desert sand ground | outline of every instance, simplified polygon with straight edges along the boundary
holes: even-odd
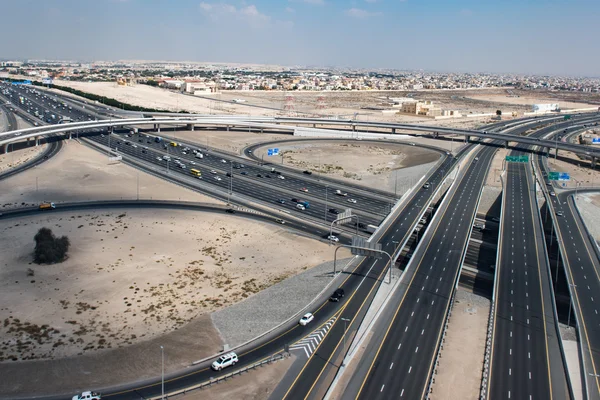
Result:
[[[485,344],[490,304],[490,300],[459,289],[453,308],[440,363],[430,397],[434,399],[453,400],[474,399],[478,398],[481,380],[485,349]]]
[[[576,154],[569,152],[560,150],[558,153],[558,157],[555,161],[553,150],[548,158],[548,166],[551,171],[569,172],[572,180],[560,183],[563,188],[575,189],[578,183],[580,187],[600,187],[600,167],[596,166],[596,170],[592,170],[589,166],[589,161],[582,161]],[[560,159],[565,157],[569,162]]]
[[[417,182],[420,177],[440,158],[440,153],[415,146],[405,145],[401,146],[392,144],[335,143],[303,143],[283,144],[278,146],[283,157],[283,164],[293,166],[301,170],[310,170],[317,174],[323,174],[338,179],[361,184],[366,186],[383,188],[393,192],[395,188],[395,180],[398,180],[400,187],[396,187],[402,193]],[[424,170],[416,174],[412,173],[407,169],[417,166],[424,166]],[[261,158],[266,152],[266,148],[262,148],[254,153]],[[281,157],[271,157],[274,163],[281,163]]]
[[[30,217],[2,220],[0,224],[0,319],[3,323],[0,360],[17,359],[60,358],[95,350],[126,346],[178,328],[198,316],[239,301],[289,276],[318,264],[331,257],[331,249],[326,244],[293,234],[283,228],[220,214],[194,213],[172,210],[129,210],[78,213],[55,211]],[[70,257],[62,263],[53,265],[32,265],[33,237],[40,227],[50,227],[57,236],[67,235],[71,241]],[[263,252],[266,243],[278,252]]]
[[[64,141],[64,147],[58,154],[37,167],[23,172],[0,182],[0,210],[20,206],[24,203],[35,204],[44,201],[62,202],[71,201],[137,199],[137,184],[139,175],[140,199],[182,200],[215,203],[220,203],[212,198],[167,182],[147,174],[121,163],[109,163],[106,156],[79,143],[75,140]],[[10,153],[6,155],[0,155],[0,162],[11,157]]]
[[[496,94],[474,93],[468,96],[468,97],[472,99],[496,104],[503,103],[514,105],[523,105],[528,107],[530,112],[533,104],[552,104],[557,103],[561,108],[568,109],[576,109],[593,107],[594,105],[589,103],[560,100],[548,96],[540,95],[537,96],[528,94],[524,94],[518,97],[508,95],[508,93],[504,94]]]
[[[596,242],[600,245],[600,194],[585,193],[587,194],[579,194],[576,198],[576,202],[582,216],[584,222],[591,235],[595,238]]]
[[[502,108],[507,119],[514,110],[529,111],[530,107],[505,105],[470,99],[464,95],[470,95],[472,91],[440,91],[394,92],[371,91],[357,92],[301,92],[261,91],[224,91],[218,94],[211,94],[201,97],[189,95],[141,84],[130,86],[120,86],[113,82],[83,82],[55,80],[56,84],[116,99],[125,103],[152,108],[208,114],[237,114],[259,116],[279,116],[310,115],[333,116],[371,121],[416,123],[437,126],[450,126],[468,128],[473,128],[489,122],[489,117],[479,118],[466,118],[438,120],[426,117],[393,113],[382,113],[381,108],[389,108],[381,105],[392,97],[403,97],[410,93],[417,100],[432,100],[445,109],[460,110],[464,115],[495,112],[498,108]],[[245,103],[230,103],[234,99],[244,99]],[[285,99],[291,95],[292,103]]]
[[[218,131],[211,129],[201,129],[197,128],[193,131],[184,130],[173,132],[164,131],[163,137],[173,137],[194,142],[201,146],[206,146],[223,150],[227,152],[233,153],[241,155],[241,150],[250,145],[266,141],[285,140],[289,140],[295,138],[291,135],[279,134],[263,134],[254,132],[242,131]]]

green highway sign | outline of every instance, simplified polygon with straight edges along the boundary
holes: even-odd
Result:
[[[509,162],[524,163],[528,163],[529,161],[529,157],[526,155],[523,155],[519,156],[507,156],[505,157],[505,161]]]
[[[566,181],[570,180],[570,174],[565,172],[549,172],[548,175],[548,179],[550,180],[559,181]]]

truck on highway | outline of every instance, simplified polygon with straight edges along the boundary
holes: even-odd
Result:
[[[306,209],[310,208],[310,203],[307,201],[299,200],[298,203],[299,204],[303,205]]]
[[[40,210],[44,210],[55,209],[56,207],[54,203],[52,202],[50,202],[40,203],[39,208]]]
[[[378,226],[369,224],[366,228],[366,232],[370,233],[374,233],[378,228]]]

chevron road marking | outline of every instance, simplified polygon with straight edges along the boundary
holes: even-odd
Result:
[[[312,333],[290,346],[290,350],[303,350],[308,358],[312,354],[333,324],[338,317],[332,317],[320,328],[312,332]]]

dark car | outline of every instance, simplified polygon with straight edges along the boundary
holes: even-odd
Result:
[[[312,172],[308,170],[304,170],[303,173],[307,175],[312,175]]]
[[[281,204],[285,204],[285,200],[283,199],[278,199],[277,202]]]
[[[339,214],[339,211],[338,210],[334,208],[330,208],[328,211],[331,213],[335,214]]]
[[[227,213],[235,214],[236,212],[236,210],[231,208],[229,208],[227,209],[226,210]]]
[[[267,178],[271,178],[271,175],[267,174],[266,177]]]
[[[260,174],[255,175],[260,178],[263,176]]]
[[[300,201],[296,198],[292,198],[291,201],[293,202],[297,202]]]
[[[243,175],[247,175],[249,174],[245,171],[243,171],[239,174]]]
[[[339,288],[335,290],[335,291],[331,296],[329,301],[338,302],[344,297],[345,293],[343,289],[341,288]]]
[[[231,177],[231,173],[229,172],[227,172],[226,175],[227,177]]]
[[[240,169],[241,167],[238,165],[236,164],[232,166],[234,167],[232,168],[236,169]]]

